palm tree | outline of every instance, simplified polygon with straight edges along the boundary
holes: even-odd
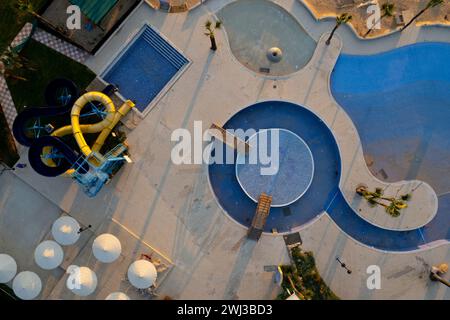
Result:
[[[340,26],[349,22],[352,20],[352,16],[347,13],[344,13],[337,17],[336,18],[336,24],[331,33],[329,37],[326,42],[326,45],[330,45],[331,43],[332,38],[333,38],[335,33]]]
[[[16,7],[21,11],[25,12],[44,22],[50,26],[52,26],[52,24],[46,19],[42,16],[37,13],[34,7],[32,2],[28,0],[18,0],[17,3]]]
[[[409,27],[412,23],[428,10],[442,4],[445,1],[443,0],[430,0],[424,9],[423,9],[408,22],[401,30],[402,31]]]
[[[401,209],[404,209],[408,207],[407,203],[405,203],[411,199],[411,194],[407,194],[403,195],[399,198],[393,197],[387,197],[383,196],[383,190],[380,188],[376,188],[374,192],[369,191],[367,186],[361,185],[356,188],[356,193],[363,197],[367,200],[369,204],[374,206],[379,205],[384,207],[387,213],[394,217],[398,217],[401,213]]]
[[[215,38],[215,29],[220,29],[221,25],[221,21],[216,21],[214,28],[212,27],[212,23],[209,19],[205,24],[205,26],[206,30],[205,35],[209,37],[211,42],[211,50],[215,51],[217,50],[217,46]]]
[[[395,15],[394,14],[395,5],[392,3],[386,2],[388,3],[383,4],[381,10],[382,8],[383,13],[378,22],[380,22],[383,18],[387,17],[391,17]],[[364,36],[365,39],[372,31],[373,31],[374,27],[374,26],[368,30]]]
[[[16,74],[17,71],[23,69],[32,71],[36,71],[36,69],[32,67],[30,61],[18,53],[10,47],[8,47],[0,58],[0,74],[2,74],[6,77],[10,77],[19,80],[26,81],[27,79]]]
[[[27,81],[29,80],[21,76],[14,74],[13,70],[5,66],[6,65],[2,62],[4,61],[0,61],[0,75],[2,75],[5,79],[7,78],[11,78],[16,80]]]

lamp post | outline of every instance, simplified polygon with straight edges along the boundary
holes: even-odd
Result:
[[[12,167],[10,168],[4,165],[3,164],[4,168],[0,171],[0,175],[4,173],[6,171],[15,171],[16,169],[17,168],[22,169],[27,167],[27,164],[22,163],[18,163],[15,167]]]
[[[339,262],[340,266],[346,270],[347,274],[351,274],[352,272],[346,265],[346,264],[342,262],[339,258],[340,257],[336,257],[336,260]]]
[[[82,227],[81,226],[77,233],[80,234],[85,231],[91,228],[93,226],[89,225],[88,226],[84,228]]]

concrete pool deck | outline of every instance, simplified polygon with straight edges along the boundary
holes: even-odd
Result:
[[[50,179],[39,176],[29,168],[14,172],[16,176],[40,193],[51,202],[80,221],[83,225],[92,224],[94,233],[101,232],[105,221],[113,221],[172,260],[175,267],[159,289],[161,296],[168,295],[177,299],[270,299],[276,297],[279,290],[273,279],[273,273],[264,271],[265,266],[290,263],[282,236],[264,234],[259,243],[245,240],[246,229],[229,219],[220,209],[208,183],[206,165],[176,166],[170,160],[170,153],[173,146],[169,136],[174,129],[185,128],[192,130],[194,120],[203,120],[205,128],[213,122],[223,123],[239,110],[258,101],[281,99],[305,106],[320,116],[333,131],[340,147],[343,165],[341,187],[348,199],[352,199],[356,185],[363,181],[373,187],[383,184],[372,177],[365,163],[356,130],[348,117],[332,98],[329,88],[329,76],[343,45],[338,36],[329,48],[320,40],[313,59],[303,70],[289,77],[273,79],[257,75],[249,71],[234,58],[227,44],[224,31],[217,31],[219,50],[215,53],[210,53],[208,40],[203,34],[203,23],[229,0],[212,0],[188,13],[170,15],[153,10],[143,3],[98,54],[86,62],[99,75],[130,36],[147,21],[166,36],[194,62],[160,101],[128,136],[134,163],[125,167],[114,180],[94,199],[87,199],[75,184],[62,178]],[[313,251],[321,275],[334,292],[343,299],[450,299],[450,289],[428,280],[429,266],[450,261],[450,245],[447,241],[414,252],[392,253],[370,248],[349,238],[325,212],[313,222],[300,229],[304,249]],[[369,290],[366,285],[367,276],[366,269],[371,265],[381,266],[381,290]],[[306,10],[295,0],[275,1],[291,12],[299,19]],[[355,40],[347,44],[346,31],[344,27],[338,34],[346,44],[344,50],[362,51],[370,49]],[[430,192],[424,184],[414,193],[429,200],[427,211],[431,216],[434,209]],[[378,40],[370,47],[373,52],[400,46],[400,42],[387,39],[384,45],[377,47]],[[57,299],[68,296],[62,285],[66,278],[62,277],[50,296]],[[5,192],[13,193],[23,190],[18,179],[4,184]],[[401,36],[406,43],[418,41],[414,27],[410,32]],[[337,256],[354,271],[350,276],[337,264]],[[39,216],[40,222],[51,226],[54,217]],[[87,298],[102,299],[104,293],[100,289]],[[120,290],[120,279],[115,279],[109,290]],[[98,274],[99,282],[112,275],[106,270]],[[2,216],[7,210],[11,215],[14,209],[2,209]],[[322,27],[322,22],[315,26],[329,30],[328,26]],[[32,194],[33,190],[27,187],[26,192]],[[3,185],[6,175],[0,177]]]

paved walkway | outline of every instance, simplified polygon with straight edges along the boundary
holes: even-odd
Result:
[[[89,53],[51,34],[41,29],[37,29],[33,35],[33,39],[43,44],[64,55],[78,62],[83,63],[89,57]]]
[[[42,293],[40,297],[44,297],[50,293],[64,273],[63,269],[58,269],[51,271],[46,271],[39,268],[34,261],[34,250],[47,236],[50,231],[52,222],[61,215],[61,209],[13,174],[9,170],[0,175],[0,253],[5,253],[11,255],[16,260],[18,267],[18,272],[25,271],[32,271],[37,273],[44,284]],[[9,286],[13,285],[10,281]]]
[[[283,99],[306,106],[319,115],[333,130],[342,153],[343,161],[341,188],[348,198],[354,197],[354,186],[363,180],[374,186],[382,183],[373,178],[366,166],[356,130],[348,117],[332,98],[329,89],[329,76],[342,46],[338,36],[329,48],[320,40],[312,61],[300,73],[281,79],[266,78],[249,71],[234,58],[227,44],[225,31],[217,31],[219,50],[215,53],[210,53],[208,40],[203,34],[204,22],[229,0],[213,0],[188,13],[169,15],[153,10],[144,2],[97,55],[85,63],[100,75],[118,51],[145,22],[155,26],[194,62],[163,98],[128,136],[134,163],[125,167],[107,187],[94,199],[87,199],[75,184],[63,178],[49,179],[39,176],[30,169],[17,172],[18,176],[64,210],[85,224],[92,224],[95,234],[100,231],[105,219],[112,219],[173,260],[175,267],[160,289],[162,294],[175,298],[204,299],[270,299],[277,295],[279,288],[274,284],[273,273],[264,271],[265,266],[289,262],[282,237],[265,234],[257,244],[245,239],[246,229],[226,216],[219,207],[209,185],[206,166],[176,166],[169,160],[173,144],[168,138],[174,129],[186,128],[192,131],[194,120],[202,120],[206,129],[213,122],[222,123],[241,109],[258,101],[273,99]],[[314,252],[320,273],[335,292],[343,299],[450,299],[450,290],[428,280],[427,274],[430,265],[450,260],[449,243],[441,243],[416,252],[394,253],[375,250],[353,240],[344,233],[327,214],[323,214],[300,230],[305,248]],[[367,267],[373,264],[380,266],[382,271],[382,289],[372,291],[366,288]],[[296,15],[304,9],[294,0],[276,1]],[[349,276],[335,260],[338,255],[354,272]],[[102,293],[97,292],[88,298],[102,299]],[[65,294],[55,289],[53,297],[61,297]],[[422,187],[424,196],[430,195],[427,187]]]
[[[0,104],[2,107],[7,121],[10,129],[12,130],[13,122],[17,115],[17,111],[10,92],[5,78],[0,75]],[[13,40],[10,45],[11,48],[15,48],[21,46],[30,36],[33,30],[33,25],[30,23],[26,23],[19,32]]]
[[[13,123],[17,115],[17,111],[7,84],[6,79],[2,76],[0,74],[0,104],[3,109],[9,128],[12,130]]]

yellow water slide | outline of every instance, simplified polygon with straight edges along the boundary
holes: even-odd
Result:
[[[72,133],[82,153],[90,163],[97,166],[102,163],[98,160],[101,159],[100,151],[104,143],[113,129],[118,123],[135,105],[132,101],[128,100],[116,111],[114,104],[108,96],[100,92],[93,91],[82,95],[75,103],[71,111],[71,124],[55,130],[51,136],[62,137]],[[105,106],[107,116],[101,121],[94,124],[80,124],[79,120],[82,109],[91,102],[99,102]],[[100,132],[92,148],[88,146],[82,133],[97,133]],[[51,146],[43,149],[44,160],[48,166],[57,166],[51,158],[46,158],[45,155],[51,153]],[[72,168],[65,173],[70,174],[74,172]]]

